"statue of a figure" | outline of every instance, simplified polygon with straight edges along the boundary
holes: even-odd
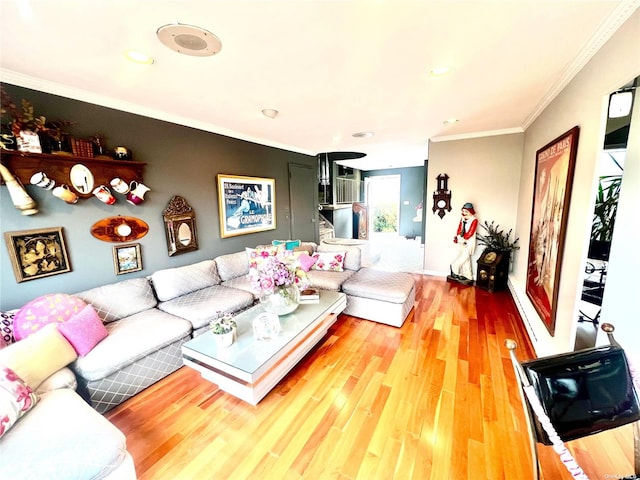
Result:
[[[456,234],[453,240],[457,247],[457,255],[450,267],[452,273],[448,278],[467,285],[473,283],[472,258],[476,245],[476,232],[478,224],[478,220],[475,216],[475,210],[472,203],[465,203],[461,210],[461,217]]]

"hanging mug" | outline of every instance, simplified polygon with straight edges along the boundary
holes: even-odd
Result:
[[[116,177],[111,180],[110,183],[111,186],[114,191],[121,194],[126,194],[130,191],[130,187],[129,186],[122,178]]]
[[[71,190],[66,184],[53,188],[52,193],[53,195],[70,204],[75,204],[78,200],[78,196],[73,192]]]
[[[105,185],[101,185],[92,191],[92,192],[99,200],[108,205],[113,205],[116,201],[115,197],[111,193],[109,189]]]
[[[151,189],[141,183],[134,181],[130,182],[130,191],[127,195],[127,201],[133,205],[140,205],[144,201],[144,197],[145,193]]]
[[[37,186],[38,186],[47,190],[53,189],[55,185],[55,181],[47,177],[47,175],[43,172],[38,172],[31,176],[30,183]]]

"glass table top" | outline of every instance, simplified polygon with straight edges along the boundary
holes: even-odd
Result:
[[[269,340],[260,340],[254,335],[252,321],[260,314],[265,312],[264,308],[260,303],[234,316],[237,326],[236,339],[230,347],[222,348],[218,347],[212,333],[208,331],[183,344],[183,353],[188,356],[190,351],[206,356],[214,363],[222,363],[246,373],[252,374],[280,352],[295,338],[302,333],[313,328],[314,321],[325,316],[334,311],[336,306],[345,301],[343,293],[328,291],[320,291],[320,298],[318,303],[308,303],[300,304],[296,310],[290,314],[279,317],[281,330],[277,337]]]

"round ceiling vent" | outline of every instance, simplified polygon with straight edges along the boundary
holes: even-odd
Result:
[[[222,46],[218,37],[212,33],[206,30],[196,26],[181,24],[169,24],[158,28],[156,33],[160,41],[169,48],[179,53],[194,56],[211,56],[216,54],[221,50]]]

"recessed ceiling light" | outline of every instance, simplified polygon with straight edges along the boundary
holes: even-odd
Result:
[[[179,53],[194,56],[211,56],[216,54],[220,51],[222,47],[220,39],[212,33],[206,30],[196,26],[176,23],[177,24],[168,24],[158,28],[156,33],[160,41],[169,48]]]
[[[443,66],[438,66],[440,67],[436,67],[431,70],[430,71],[431,76],[443,76],[449,73],[450,73],[451,69],[449,67]]]
[[[374,136],[374,133],[369,131],[364,131],[362,132],[358,132],[353,134],[352,136],[358,138],[366,138]]]
[[[149,65],[154,63],[154,59],[150,56],[140,51],[134,50],[129,50],[125,52],[126,58],[131,61],[135,63],[142,64],[147,64]]]
[[[459,119],[454,118],[450,118],[442,122],[446,125],[450,124],[454,124],[460,121],[459,120]]]
[[[274,109],[263,109],[262,112],[263,115],[269,118],[274,119],[278,116],[279,112],[278,110]]]

